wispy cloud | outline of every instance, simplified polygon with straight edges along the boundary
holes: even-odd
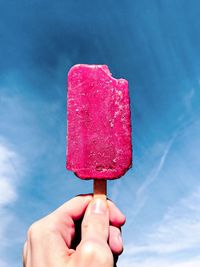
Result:
[[[199,153],[199,133],[200,127],[199,120],[180,130],[165,146],[162,153],[154,153],[154,157],[160,154],[159,161],[151,173],[154,174],[154,179],[146,180],[140,188],[137,205],[138,209],[144,206],[148,208],[148,204],[147,200],[149,196],[152,213],[145,210],[137,215],[135,219],[131,218],[131,224],[128,228],[134,233],[127,238],[124,254],[118,266],[135,267],[162,267],[200,267],[200,261],[199,255],[200,239],[200,195],[199,168],[200,164]],[[161,188],[159,192],[154,191],[157,188]],[[162,151],[160,146],[156,151]],[[143,224],[138,227],[138,222]],[[143,198],[145,202],[140,203]],[[145,222],[148,217],[149,221]],[[136,232],[138,228],[138,236]]]
[[[167,157],[169,154],[173,144],[177,136],[177,131],[165,144],[164,142],[156,143],[153,147],[151,151],[146,154],[142,160],[140,160],[140,164],[143,168],[137,171],[142,177],[146,177],[143,183],[138,187],[133,188],[133,186],[131,182],[133,178],[133,174],[130,172],[128,173],[130,184],[129,182],[129,187],[125,187],[123,183],[122,178],[114,182],[110,191],[111,199],[115,201],[119,200],[119,196],[124,195],[121,193],[123,189],[126,197],[123,199],[126,200],[129,198],[129,201],[134,203],[134,207],[131,212],[131,217],[127,223],[129,225],[134,221],[135,217],[145,205],[145,204],[148,199],[148,190],[150,186],[154,183],[159,176],[165,164]],[[147,166],[146,162],[150,161],[149,160],[149,153],[152,157],[153,166],[151,167]],[[131,189],[136,190],[132,191]]]
[[[183,104],[184,102],[185,108],[189,111],[191,109],[193,98],[194,100],[195,94],[195,89],[193,88],[191,88],[188,93],[186,93],[183,99]]]
[[[177,136],[177,132],[164,144],[158,143],[153,147],[151,153],[150,153],[152,156],[152,160],[156,163],[154,163],[153,167],[149,168],[144,163],[145,169],[142,170],[143,174],[146,178],[142,184],[138,187],[135,193],[135,201],[134,199],[135,204],[134,208],[131,212],[131,218],[128,223],[130,226],[135,219],[137,215],[145,205],[148,199],[148,190],[151,185],[155,182],[160,175],[161,172],[165,164],[167,157],[170,152],[170,150]],[[146,155],[144,160],[148,161],[149,154],[147,155]]]
[[[144,182],[138,189],[136,193],[136,194],[138,197],[145,192],[150,185],[154,182],[159,175],[163,167],[167,156],[174,141],[176,137],[176,135],[174,135],[166,144],[163,152],[159,160],[155,166],[150,172],[147,176],[147,177]]]
[[[151,266],[155,267],[158,266],[172,266],[177,267],[181,266],[190,267],[197,267],[200,263],[200,259],[184,262],[169,261],[169,259],[178,253],[184,252],[185,255],[189,261],[190,257],[190,251],[198,250],[200,243],[200,187],[190,195],[180,200],[171,207],[168,208],[168,210],[161,221],[154,226],[154,230],[149,234],[146,234],[145,243],[141,244],[135,244],[131,243],[125,247],[124,258],[122,262],[122,266],[138,266],[136,267]],[[137,262],[138,258],[141,261]]]

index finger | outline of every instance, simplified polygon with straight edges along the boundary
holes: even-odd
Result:
[[[80,195],[68,201],[61,206],[53,212],[53,214],[60,218],[64,216],[65,218],[66,214],[71,217],[74,221],[78,220],[83,216],[88,205],[92,199],[92,195],[88,194],[86,195]]]

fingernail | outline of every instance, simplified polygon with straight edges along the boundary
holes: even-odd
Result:
[[[106,214],[107,212],[107,205],[106,201],[99,198],[97,198],[97,200],[96,198],[92,204],[91,211],[91,212],[97,214]]]

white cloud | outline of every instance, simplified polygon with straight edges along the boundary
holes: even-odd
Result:
[[[0,266],[3,267],[9,267],[9,263],[8,265],[5,261],[0,260]]]
[[[19,178],[19,176],[21,172],[20,159],[18,155],[10,148],[2,138],[0,140],[0,209],[2,209],[5,205],[10,203],[16,200],[17,198],[16,188]]]
[[[198,257],[195,258],[191,260],[180,261],[178,262],[175,260],[164,259],[156,258],[152,258],[146,259],[139,261],[133,260],[132,258],[122,257],[119,260],[119,265],[117,266],[124,267],[165,267],[199,267],[200,265],[200,258]]]
[[[9,205],[13,203],[17,200],[18,196],[17,191],[17,187],[24,171],[21,157],[15,152],[11,145],[6,142],[4,138],[0,138],[0,219],[1,217],[0,224],[0,238],[1,242],[0,251],[0,256],[3,252],[3,248],[10,244],[10,240],[7,240],[7,236],[6,234],[8,225],[12,222],[15,218],[14,214],[8,209]]]
[[[0,207],[7,203],[9,203],[13,201],[17,198],[17,195],[15,189],[11,183],[9,182],[11,181],[6,180],[6,177],[1,177],[0,180]]]

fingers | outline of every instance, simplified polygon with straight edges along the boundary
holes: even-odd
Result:
[[[55,210],[54,214],[60,218],[67,216],[65,215],[68,214],[73,220],[77,220],[79,219],[83,216],[88,205],[92,199],[92,195],[79,195],[65,203],[56,210]]]
[[[45,266],[63,266],[68,259],[74,252],[74,250],[70,249],[73,238],[75,234],[75,227],[74,220],[82,217],[86,209],[92,198],[92,196],[87,195],[85,196],[79,196],[72,199],[64,204],[56,210],[47,216],[40,220],[34,223],[29,229],[27,238],[27,242],[24,248],[24,264],[26,267],[25,262],[31,262],[33,258],[35,263],[30,266],[34,267],[39,266],[40,261],[45,263]],[[27,244],[31,252],[27,254]],[[56,264],[60,261],[60,265]]]
[[[124,215],[116,206],[112,201],[108,200],[109,213],[110,221],[111,225],[118,227],[120,227],[125,223],[126,219]]]
[[[93,238],[97,239],[102,240],[106,243],[108,238],[109,232],[109,213],[107,201],[99,198],[98,199],[94,199],[89,205],[86,211],[82,224],[82,239],[88,239]]]
[[[54,213],[56,213],[56,216],[63,217],[61,216],[66,216],[66,212],[73,220],[77,220],[79,219],[83,216],[86,209],[88,205],[92,200],[93,198],[91,194],[87,194],[89,195],[80,195],[70,200],[58,208]],[[110,223],[115,226],[120,227],[125,223],[125,217],[123,214],[116,206],[112,201],[109,200],[107,201],[109,210]]]
[[[120,229],[116,227],[111,225],[109,229],[109,239],[108,241],[110,248],[114,254],[119,255],[122,253],[123,249],[123,244],[122,240],[121,233]]]
[[[70,247],[75,234],[75,226],[74,221],[76,221],[81,218],[84,214],[86,209],[92,198],[92,196],[90,195],[82,195],[74,198],[65,203],[56,210],[49,216],[47,216],[54,225],[61,235],[65,242],[69,249],[69,247]]]
[[[33,224],[29,229],[27,242],[24,247],[23,260],[24,258],[24,266],[28,266],[37,267],[40,262],[44,262],[47,266],[57,266],[59,261],[61,266],[65,265],[67,261],[76,262],[74,266],[91,267],[93,266],[98,267],[104,266],[109,267],[113,267],[113,254],[118,255],[122,252],[123,248],[121,237],[120,228],[125,222],[125,217],[115,205],[114,203],[109,200],[93,199],[92,195],[82,195],[70,200],[49,215]],[[77,223],[83,218],[81,229],[82,235],[81,243],[78,246],[76,250],[72,250],[72,241],[74,239]],[[34,264],[31,262],[34,258]]]
[[[99,267],[103,266],[112,267],[113,265],[113,256],[107,242],[109,235],[109,212],[108,205],[106,200],[99,199],[95,199],[89,204],[83,219],[82,226],[82,238],[81,242],[77,248],[77,254],[75,258],[76,266],[82,266],[93,267],[91,266]]]
[[[123,244],[122,240],[120,227],[124,224],[126,219],[122,212],[120,211],[112,201],[108,200],[107,202],[108,206],[109,216],[110,225],[109,228],[105,227],[105,225],[103,227],[103,223],[99,221],[99,217],[98,219],[97,216],[94,216],[94,219],[92,219],[91,214],[89,218],[92,227],[88,227],[87,223],[88,219],[88,215],[91,211],[92,203],[89,205],[82,225],[82,229],[83,227],[87,228],[87,231],[82,230],[82,240],[85,236],[88,237],[92,232],[91,236],[95,235],[95,231],[97,237],[101,237],[102,239],[102,232],[98,230],[98,225],[102,225],[103,229],[108,229],[109,235],[109,238],[107,234],[107,232],[104,236],[106,241],[108,240],[108,243],[112,252],[118,255],[122,253],[123,249]],[[94,221],[92,224],[92,220],[97,220],[98,220],[98,222]],[[105,215],[103,219],[104,220],[104,224],[105,222],[105,217],[106,219]],[[95,206],[96,205],[93,201],[93,205]],[[86,227],[83,225],[86,224]],[[97,205],[98,207],[98,202]]]
[[[107,203],[108,204],[109,216],[110,225],[109,230],[109,234],[108,243],[112,252],[117,255],[121,254],[123,250],[123,246],[122,241],[120,228],[125,222],[125,217],[123,214],[116,206],[112,201],[108,200]],[[76,244],[72,247],[75,248],[79,243],[81,238],[78,240],[79,241],[74,243],[74,241],[78,241],[74,239],[73,243]],[[91,195],[89,195],[89,201],[91,199]],[[85,197],[87,198],[88,196],[82,196],[80,197]],[[87,215],[88,213],[89,208],[88,206]],[[96,227],[96,225],[94,222],[94,227]],[[76,230],[76,237],[77,235],[77,228]]]
[[[123,224],[124,224],[126,219],[124,215],[116,206],[112,201],[108,200],[109,212],[110,221],[109,234],[108,245],[109,243],[110,248],[115,255],[119,255],[122,253],[123,249],[123,244],[121,235],[121,231],[120,229]]]

